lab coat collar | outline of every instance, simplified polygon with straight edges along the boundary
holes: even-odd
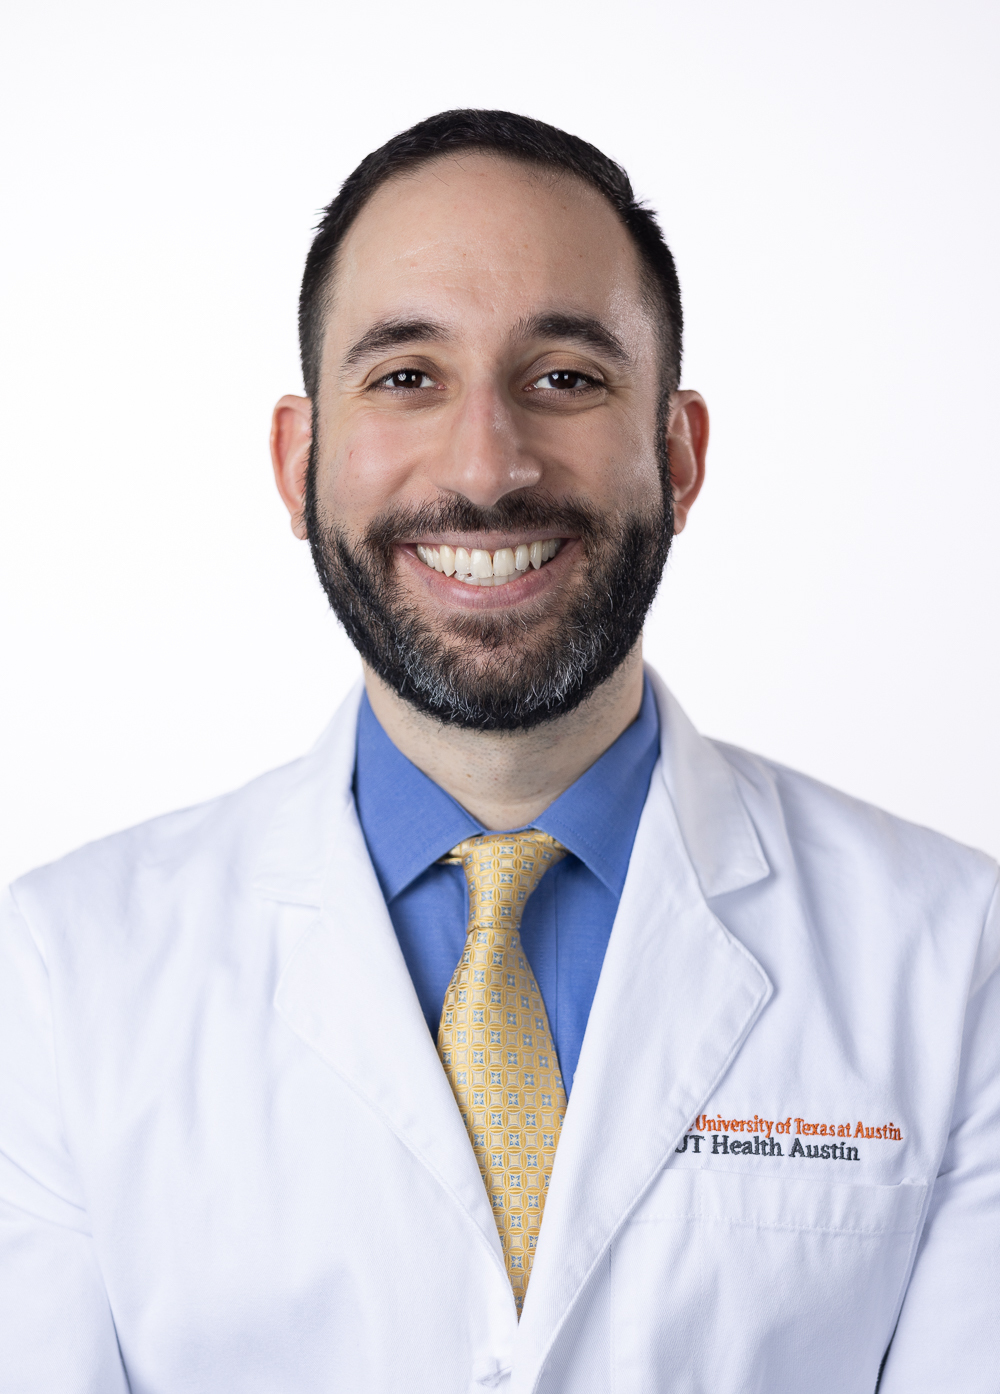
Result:
[[[663,761],[654,773],[589,1019],[555,1160],[536,1257],[518,1334],[510,1394],[532,1394],[561,1328],[620,1230],[668,1162],[686,1130],[721,1081],[771,995],[772,987],[761,966],[710,911],[702,882],[732,889],[738,873],[725,874],[725,863],[703,855],[697,865],[689,841],[705,829],[690,809],[687,827],[672,803],[671,781]],[[760,867],[738,811],[719,796],[722,772],[702,752],[688,752],[688,779],[700,759],[727,823],[722,823],[746,859],[738,875],[759,881]]]
[[[762,881],[770,870],[732,768],[712,744],[699,735],[657,675],[647,668],[660,711],[661,751],[633,848],[632,859],[590,1015],[558,1149],[532,1276],[517,1336],[511,1394],[530,1394],[538,1387],[548,1357],[575,1304],[615,1238],[665,1166],[684,1133],[725,1074],[771,996],[772,987],[762,967],[714,915],[707,901]]]
[[[352,688],[311,750],[283,771],[288,783],[266,833],[254,883],[255,889],[268,899],[320,908],[324,880],[333,850],[334,830],[353,808],[352,786],[358,712],[364,688],[360,679]]]
[[[658,674],[647,665],[645,669],[658,703],[661,734],[661,772],[675,810],[681,835],[705,898],[712,898],[753,884],[769,875],[769,867],[755,828],[741,796],[735,772],[711,742],[700,735]]]

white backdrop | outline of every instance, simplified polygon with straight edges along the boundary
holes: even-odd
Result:
[[[452,105],[506,106],[563,125],[618,157],[661,216],[679,263],[689,325],[684,383],[703,390],[714,413],[709,483],[673,556],[646,647],[701,729],[766,753],[897,812],[1000,854],[1000,590],[998,418],[997,7],[969,0],[703,1],[692,3],[337,4],[297,0],[34,3],[5,18],[3,225],[2,742],[1,879],[123,825],[227,789],[308,746],[358,670],[272,488],[265,444],[272,401],[300,385],[295,338],[296,287],[315,216],[364,153],[419,117]]]

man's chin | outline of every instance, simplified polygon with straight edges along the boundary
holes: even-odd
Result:
[[[448,725],[480,731],[522,731],[568,714],[614,674],[633,649],[660,579],[670,539],[656,518],[635,517],[622,529],[615,544],[597,545],[554,584],[520,603],[489,607],[450,605],[448,592],[433,593],[394,567],[393,547],[352,546],[333,529],[309,533],[314,559],[330,603],[360,655],[381,680],[414,708]],[[557,555],[552,579],[559,575]]]
[[[572,710],[619,665],[602,663],[605,654],[598,633],[585,631],[577,619],[551,619],[538,627],[525,623],[524,615],[491,613],[467,616],[434,631],[410,624],[403,673],[395,662],[387,665],[378,674],[413,706],[447,724],[483,731],[519,731],[550,721]],[[575,630],[575,638],[567,642],[567,632]]]

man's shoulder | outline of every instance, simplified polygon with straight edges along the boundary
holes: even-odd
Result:
[[[140,915],[159,898],[174,904],[212,895],[232,896],[280,867],[302,886],[314,875],[330,833],[332,820],[349,797],[360,684],[351,689],[312,748],[294,760],[262,774],[242,786],[197,805],[161,815],[88,844],[19,878],[10,889],[22,909],[86,911],[93,915]]]
[[[832,877],[849,870],[872,890],[876,880],[907,886],[913,894],[939,894],[946,889],[990,895],[1000,873],[995,859],[946,835],[896,815],[783,764],[722,741],[712,740],[712,745],[734,772],[747,809],[768,843],[771,857],[789,855],[798,864],[822,865]]]
[[[163,814],[84,845],[20,877],[10,888],[16,902],[25,907],[101,905],[107,910],[125,905],[141,885],[175,885],[180,876],[190,881],[236,880],[254,864],[275,814],[308,768],[309,756],[305,756],[260,775],[240,787],[193,806]]]

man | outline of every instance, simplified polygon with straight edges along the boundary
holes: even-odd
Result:
[[[300,311],[306,396],[279,402],[271,440],[278,488],[364,664],[364,679],[311,754],[229,796],[103,841],[15,884],[3,924],[0,987],[3,1390],[174,1391],[702,1391],[992,1391],[998,1389],[997,1229],[1000,1074],[997,869],[990,860],[745,753],[702,740],[641,657],[641,623],[703,477],[708,428],[702,398],[678,387],[682,323],[674,267],[652,215],[637,206],[624,173],[583,141],[506,112],[450,112],[420,124],[365,160],[327,211],[307,263]]]

